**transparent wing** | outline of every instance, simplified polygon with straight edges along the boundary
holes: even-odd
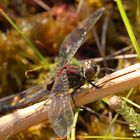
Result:
[[[30,104],[36,103],[37,102],[45,96],[49,94],[51,92],[49,91],[44,87],[47,87],[43,84],[41,85],[35,86],[30,88],[15,95],[10,96],[5,98],[0,99],[0,113],[2,114],[7,113],[16,109],[22,108],[29,105]],[[14,103],[14,105],[10,105],[12,104]]]
[[[51,103],[49,107],[50,107],[49,112],[48,114],[50,123],[51,123],[55,133],[57,133],[55,134],[61,137],[66,137],[68,133],[69,132],[71,131],[71,127],[73,123],[73,119],[74,117],[72,109],[70,103],[70,96],[63,96],[59,95],[61,96],[55,96],[57,97],[53,98]]]
[[[49,89],[48,91],[46,87],[48,86],[46,84],[42,84],[42,85],[35,86],[28,89],[22,92],[23,93],[27,96],[25,96],[24,97],[24,98],[21,102],[21,104],[26,105],[27,104],[31,104],[35,103],[39,101],[49,94],[50,93]],[[19,105],[19,104],[20,103],[16,104]],[[30,95],[28,96],[26,95]]]
[[[93,26],[98,20],[100,18],[104,11],[104,8],[100,8],[83,21],[80,27],[77,28],[68,35],[63,42],[60,48],[59,54],[60,58],[63,58],[63,61],[61,62],[61,66],[69,62],[79,48],[85,41],[87,37],[88,33]]]
[[[52,125],[53,128],[55,132],[58,136],[63,137],[67,136],[68,132],[72,131],[71,130],[71,127],[73,123],[74,116],[71,104],[71,99],[70,95],[66,94],[66,90],[68,89],[68,85],[67,84],[68,80],[66,74],[67,73],[63,73],[63,74],[55,79],[55,82],[53,87],[51,91],[50,97],[51,103],[49,104],[48,113],[49,120]]]

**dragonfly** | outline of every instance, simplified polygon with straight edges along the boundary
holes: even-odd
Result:
[[[50,84],[46,83],[41,84],[36,86],[34,86],[28,89],[13,95],[6,97],[0,99],[0,115],[3,115],[9,113],[14,110],[26,107],[33,104],[44,100],[47,99],[53,85],[54,81],[53,80]],[[71,94],[73,95],[83,84],[84,86],[85,81],[89,81],[87,82],[92,84],[91,85],[97,88],[99,87],[90,82],[94,80],[93,79],[97,78],[101,70],[102,70],[99,65],[96,64],[94,60],[90,59],[89,60],[85,60],[81,62],[81,61],[79,62],[80,66],[81,67],[74,65],[68,65],[69,69],[68,69],[67,73],[69,84],[69,88],[72,89],[70,88],[74,89]],[[86,79],[84,76],[82,75],[86,75]],[[74,100],[73,98],[73,103],[75,104]],[[76,105],[75,106],[76,108]]]
[[[28,89],[22,92],[20,95],[24,97],[25,95],[26,94],[35,93],[31,99],[29,99],[21,104],[19,103],[15,106],[11,106],[11,110],[16,109],[20,107],[23,107],[32,102],[35,102],[40,99],[39,94],[42,98],[49,94],[48,117],[54,131],[58,136],[62,137],[66,137],[71,131],[72,126],[74,118],[74,114],[73,109],[71,103],[71,94],[68,94],[69,89],[75,87],[75,89],[72,93],[72,94],[85,83],[85,81],[89,82],[91,85],[98,88],[94,83],[92,83],[93,79],[99,74],[100,68],[99,66],[90,61],[87,61],[80,66],[80,67],[75,65],[69,64],[71,60],[77,51],[83,44],[86,40],[88,36],[88,34],[94,25],[99,19],[103,13],[105,9],[106,8],[100,8],[93,13],[88,17],[74,30],[65,38],[60,48],[59,53],[59,58],[57,66],[57,71],[55,75],[54,80],[49,84],[45,83]],[[3,110],[8,110],[8,107],[4,107]]]

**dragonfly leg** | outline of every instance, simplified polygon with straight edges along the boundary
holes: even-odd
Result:
[[[98,89],[103,87],[105,85],[102,85],[100,86],[93,83],[91,82],[93,81],[91,81],[87,79],[86,79],[89,84]]]
[[[76,104],[73,97],[74,93],[84,84],[82,83],[80,84],[72,91],[71,96],[75,109],[77,108]]]

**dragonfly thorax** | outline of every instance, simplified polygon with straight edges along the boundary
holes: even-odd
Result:
[[[95,80],[98,76],[100,72],[100,66],[96,64],[94,64],[96,63],[89,60],[85,62],[82,66],[82,74],[85,79],[91,80]]]

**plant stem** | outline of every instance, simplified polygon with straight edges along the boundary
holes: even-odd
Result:
[[[120,13],[125,26],[131,41],[135,50],[137,54],[139,59],[140,59],[140,48],[136,39],[134,33],[132,29],[132,27],[129,21],[129,19],[128,19],[125,11],[121,0],[116,0],[117,5]]]

